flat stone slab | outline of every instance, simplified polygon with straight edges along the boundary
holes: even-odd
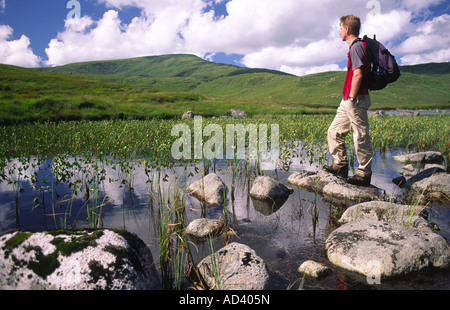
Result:
[[[416,229],[380,221],[376,222],[365,220],[361,221],[353,221],[343,225],[332,232],[325,242],[325,248],[329,261],[340,267],[369,277],[388,278],[403,275],[429,267],[442,268],[447,268],[450,252],[447,241],[440,235],[433,233],[423,233]]]
[[[269,276],[265,262],[258,256],[255,251],[246,245],[234,242],[227,245],[227,246],[208,256],[199,263],[197,267],[204,280],[211,289],[232,290],[263,290],[267,284]]]
[[[360,202],[376,200],[386,200],[386,194],[384,190],[372,185],[369,187],[357,186],[349,184],[343,179],[333,175],[325,171],[318,171],[316,172],[295,172],[289,176],[288,181],[291,184],[307,190],[315,192],[316,190],[328,200],[346,202],[344,203],[355,202]]]
[[[430,233],[434,231],[432,225],[423,217],[421,215],[425,208],[424,206],[407,205],[395,204],[395,203],[379,201],[372,201],[370,202],[366,202],[349,207],[342,215],[338,222],[338,223],[343,224],[354,221],[367,220],[365,221],[377,222],[382,221],[394,224],[405,226],[413,227],[424,233]]]
[[[224,204],[224,200],[228,190],[225,184],[216,173],[211,173],[198,180],[192,184],[186,189],[189,194],[194,196],[201,201],[204,201],[208,205],[214,207]]]
[[[428,151],[426,152],[422,152],[400,155],[392,156],[393,159],[401,163],[423,163],[421,164],[428,163],[441,163],[444,161],[444,157],[441,152]]]
[[[138,290],[161,289],[160,280],[150,251],[143,241],[133,234],[122,230],[100,230],[90,231],[80,230],[70,231],[64,230],[62,231],[36,232],[18,232],[8,233],[0,236],[0,289],[7,289],[30,290],[28,289],[64,290]]]

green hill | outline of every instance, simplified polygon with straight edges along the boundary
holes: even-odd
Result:
[[[311,109],[325,108],[332,109],[337,108],[341,96],[342,86],[345,76],[345,72],[328,72],[299,77],[272,70],[243,68],[235,66],[209,62],[192,55],[166,55],[119,60],[79,63],[53,68],[44,69],[53,72],[71,72],[79,74],[88,74],[102,81],[126,83],[132,85],[146,86],[175,91],[193,91],[200,94],[237,100],[254,100],[280,106],[287,113],[293,112],[297,109],[307,107]],[[399,81],[389,86],[384,90],[372,93],[372,109],[389,109],[450,108],[450,96],[446,88],[450,81],[450,66],[448,62],[439,64],[428,64],[402,67],[402,76]]]
[[[66,73],[48,72],[42,69],[29,69],[8,65],[0,65],[0,123],[37,121],[44,120],[90,120],[135,118],[139,119],[156,118],[169,118],[180,117],[185,111],[190,110],[198,115],[211,116],[219,116],[230,114],[231,109],[244,109],[252,115],[285,114],[280,105],[274,106],[269,102],[260,102],[256,100],[246,100],[232,99],[216,96],[203,95],[196,92],[164,90],[149,86],[149,77],[134,83],[135,77],[125,78],[109,75],[105,76],[97,75]],[[291,113],[298,114],[318,112],[312,109],[299,105]],[[185,85],[185,78],[174,78],[179,80],[181,85]],[[107,82],[103,80],[114,80]]]
[[[204,81],[209,81],[228,76],[234,76],[249,73],[269,73],[277,75],[289,75],[289,74],[277,71],[265,69],[253,69],[224,64],[220,64],[206,61],[194,55],[182,54],[175,54],[173,55],[152,56],[118,60],[102,61],[96,61],[70,64],[58,67],[44,68],[49,72],[58,72],[83,74],[108,75],[127,77],[139,77],[160,79],[169,78],[189,78],[198,79]]]
[[[450,72],[450,62],[446,62],[448,63],[433,63],[414,65],[405,66],[401,66],[400,68],[402,72],[406,72],[418,74],[426,74],[430,75],[445,74],[449,74]]]
[[[334,113],[340,101],[345,72],[327,72],[299,77],[272,70],[243,68],[230,65],[212,63],[191,55],[166,55],[119,60],[78,63],[59,67],[30,69],[0,64],[0,122],[47,120],[70,120],[116,118],[165,118],[180,117],[185,111],[190,110],[196,114],[208,116],[221,116],[230,113],[231,109],[241,109],[253,115],[291,115],[309,113]],[[372,109],[419,109],[450,108],[450,94],[447,89],[450,80],[449,63],[412,66],[406,67],[399,81],[378,92],[372,92]]]

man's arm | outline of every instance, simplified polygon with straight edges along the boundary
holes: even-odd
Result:
[[[362,68],[357,68],[359,69],[354,70],[352,82],[352,85],[350,93],[350,97],[356,98],[357,96],[362,83],[363,77]]]

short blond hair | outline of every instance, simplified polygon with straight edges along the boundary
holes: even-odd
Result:
[[[361,22],[359,17],[354,15],[349,15],[341,17],[340,21],[342,25],[343,25],[350,30],[350,34],[357,36],[359,36],[361,27]]]

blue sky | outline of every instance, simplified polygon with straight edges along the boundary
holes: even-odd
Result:
[[[0,62],[26,67],[53,66],[82,61],[115,59],[176,53],[187,53],[194,54],[207,60],[250,67],[268,68],[300,75],[324,71],[344,69],[348,47],[339,37],[339,19],[342,15],[355,14],[361,17],[363,25],[361,34],[374,35],[388,47],[400,63],[406,65],[433,62],[450,62],[450,2],[445,0],[348,0],[344,1],[316,0],[100,0],[0,0]],[[79,3],[80,17],[70,14],[76,6],[66,5]]]

